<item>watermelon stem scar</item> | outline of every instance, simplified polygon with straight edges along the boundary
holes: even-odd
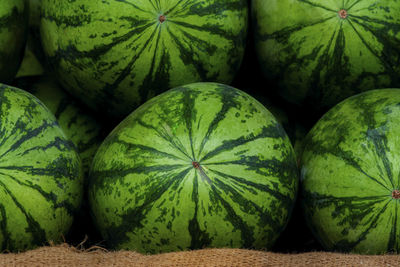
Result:
[[[162,23],[166,20],[166,16],[164,15],[160,15],[159,18],[160,23]]]
[[[400,199],[400,190],[396,189],[397,190],[393,190],[392,193],[392,198],[395,199]]]
[[[192,162],[193,167],[197,169],[201,168],[200,167],[200,164],[197,162]]]
[[[200,174],[200,177],[205,181],[211,185],[212,183],[211,179],[210,179],[204,171],[203,169],[198,162],[193,161],[192,164],[194,168],[199,170]]]
[[[338,13],[341,18],[343,19],[347,18],[348,14],[347,10],[343,9],[341,9]]]

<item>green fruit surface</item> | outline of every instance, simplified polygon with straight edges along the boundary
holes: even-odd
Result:
[[[79,157],[72,143],[67,139],[50,111],[36,98],[30,94],[17,88],[0,85],[0,241],[0,250],[17,251],[28,249],[37,246],[45,245],[49,242],[61,242],[72,223],[73,217],[80,205],[83,192],[83,185],[81,165]]]
[[[230,83],[242,62],[247,31],[248,6],[246,0],[191,0],[151,1],[147,0],[105,1],[80,0],[74,1],[42,0],[41,36],[44,49],[51,65],[56,71],[63,86],[95,110],[104,111],[111,115],[122,117],[127,115],[146,100],[168,89],[191,82],[208,81]],[[159,17],[164,16],[164,21]]]
[[[252,14],[257,54],[265,76],[278,82],[280,86],[280,94],[290,101],[302,105],[308,105],[317,110],[326,110],[347,97],[368,90],[379,88],[400,87],[400,0],[385,0],[381,1],[369,0],[360,1],[322,0],[252,0]],[[345,10],[348,14],[342,18],[338,12]]]
[[[380,89],[366,92],[349,98],[337,105],[324,115],[307,135],[302,156],[301,179],[303,202],[306,218],[313,232],[325,248],[338,251],[375,254],[375,253],[400,252],[400,199],[394,197],[400,186],[400,89]]]
[[[54,79],[49,76],[44,76],[33,82],[25,81],[29,83],[26,88],[29,92],[36,96],[55,116],[61,128],[64,132],[68,139],[72,141],[75,145],[82,161],[82,165],[84,174],[88,175],[90,165],[97,149],[103,140],[102,135],[102,123],[90,112],[81,105],[75,101],[73,97],[66,93]]]
[[[13,79],[17,72],[21,62],[24,52],[25,45],[28,32],[29,12],[28,2],[25,0],[2,0],[0,4],[0,83],[9,83]]]
[[[270,112],[252,97],[237,89],[217,83],[194,83],[170,90],[150,100],[133,112],[115,128],[102,144],[95,156],[90,173],[89,198],[95,223],[111,248],[130,249],[146,253],[153,253],[210,247],[232,247],[267,248],[271,246],[287,224],[296,196],[298,181],[295,154],[286,133]]]

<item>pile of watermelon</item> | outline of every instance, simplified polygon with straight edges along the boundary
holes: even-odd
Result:
[[[0,6],[0,248],[1,252],[20,251],[63,241],[75,245],[134,250],[143,253],[159,253],[207,248],[242,248],[289,252],[324,250],[369,254],[400,253],[400,38],[400,1],[200,0],[181,1],[3,0]]]

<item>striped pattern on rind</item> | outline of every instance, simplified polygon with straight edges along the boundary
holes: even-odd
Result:
[[[111,0],[103,1],[80,0],[70,1],[43,0],[42,5],[41,35],[44,48],[50,62],[57,72],[60,80],[65,88],[93,108],[120,117],[127,115],[146,100],[168,89],[192,82],[211,81],[230,83],[242,60],[247,30],[248,5],[246,0],[174,0],[170,1],[148,0],[134,1],[130,0],[122,1]],[[167,18],[162,24],[158,17],[163,14]]]
[[[83,192],[80,159],[73,145],[65,136],[51,113],[37,98],[26,92],[16,88],[0,85],[0,204],[0,250],[19,251],[45,244],[49,241],[60,242],[70,227],[74,215],[81,202]]]
[[[48,75],[46,76],[26,78],[20,78],[15,81],[18,87],[28,91],[38,98],[55,116],[61,128],[69,140],[71,140],[76,147],[81,159],[83,171],[86,177],[88,175],[91,162],[97,150],[104,138],[103,128],[103,124],[95,115],[82,105],[76,101],[73,97],[63,90],[53,77]]]
[[[400,200],[392,198],[392,191],[400,188],[400,159],[399,155],[400,147],[399,137],[400,133],[400,89],[380,89],[370,91],[347,99],[333,108],[315,125],[306,138],[304,151],[302,155],[301,180],[304,207],[307,220],[315,235],[327,249],[361,253],[372,253],[400,252],[400,223],[399,216]]]
[[[294,152],[286,133],[273,116],[256,100],[241,91],[225,85],[213,83],[198,83],[176,88],[150,100],[133,112],[108,136],[100,147],[93,161],[90,173],[89,196],[94,220],[110,247],[152,253],[209,247],[234,247],[263,248],[270,247],[286,225],[293,206],[297,190],[297,170]],[[196,169],[193,162],[199,163],[200,167]]]
[[[28,23],[29,15],[28,0],[2,0],[0,7],[0,83],[8,83],[12,81],[17,72],[23,57],[28,31]]]
[[[373,1],[375,0],[356,1],[276,0],[253,0],[252,14],[257,52],[263,70],[266,77],[277,80],[280,86],[280,94],[290,101],[299,104],[307,105],[315,109],[326,110],[347,97],[368,90],[379,88],[400,87],[400,16],[400,0]],[[337,14],[341,9],[346,9],[348,16],[344,20]]]

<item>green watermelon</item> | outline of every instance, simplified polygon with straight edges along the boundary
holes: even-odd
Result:
[[[265,77],[279,83],[279,93],[289,101],[321,111],[326,110],[347,97],[368,90],[377,88],[400,87],[400,1],[379,1],[371,0],[361,1],[271,0],[252,0],[252,16],[257,54]]]
[[[103,140],[103,132],[104,126],[102,122],[72,97],[64,91],[53,77],[49,75],[37,77],[17,79],[15,82],[18,87],[28,91],[38,98],[55,116],[61,128],[69,139],[74,143],[81,158],[85,176],[88,175],[90,165],[96,151]]]
[[[399,140],[400,132],[400,89],[380,89],[366,92],[349,98],[334,107],[322,117],[307,135],[302,156],[301,177],[302,200],[306,218],[310,227],[318,239],[326,249],[350,252],[376,254],[374,253],[400,252],[400,144]]]
[[[11,82],[18,70],[23,56],[28,30],[29,8],[27,0],[2,0],[0,7],[0,82],[5,83]]]
[[[69,233],[66,237],[69,243],[81,243],[85,236],[89,236],[92,240],[88,243],[100,240],[100,236],[94,228],[89,213],[89,208],[86,191],[88,182],[88,178],[89,168],[95,153],[105,136],[106,124],[100,120],[86,108],[75,100],[72,96],[65,92],[54,79],[51,75],[46,76],[18,78],[15,82],[19,87],[28,91],[36,96],[55,116],[61,128],[65,134],[75,145],[81,159],[84,176],[84,188],[85,190],[82,205],[76,216],[73,224]]]
[[[150,100],[133,112],[115,128],[98,149],[90,171],[89,198],[94,220],[103,237],[111,248],[130,249],[145,253],[155,253],[209,247],[228,247],[269,248],[283,230],[290,216],[296,195],[298,182],[296,160],[293,149],[285,132],[270,112],[252,97],[235,88],[215,83],[194,83],[170,90]]]
[[[51,66],[54,68],[63,87],[94,109],[118,117],[126,116],[137,107],[148,99],[168,89],[188,83],[202,81],[215,81],[230,84],[242,61],[247,34],[248,4],[246,0],[213,0],[205,1],[199,0],[183,1],[179,0],[165,1],[100,1],[84,0],[72,1],[42,0],[41,36],[44,49]]]
[[[36,98],[23,90],[0,84],[0,192],[0,251],[19,251],[46,244],[51,241],[56,243],[63,241],[63,237],[69,229],[72,223],[73,217],[80,205],[83,192],[83,184],[81,164],[79,157],[72,143],[67,139],[50,111]]]

